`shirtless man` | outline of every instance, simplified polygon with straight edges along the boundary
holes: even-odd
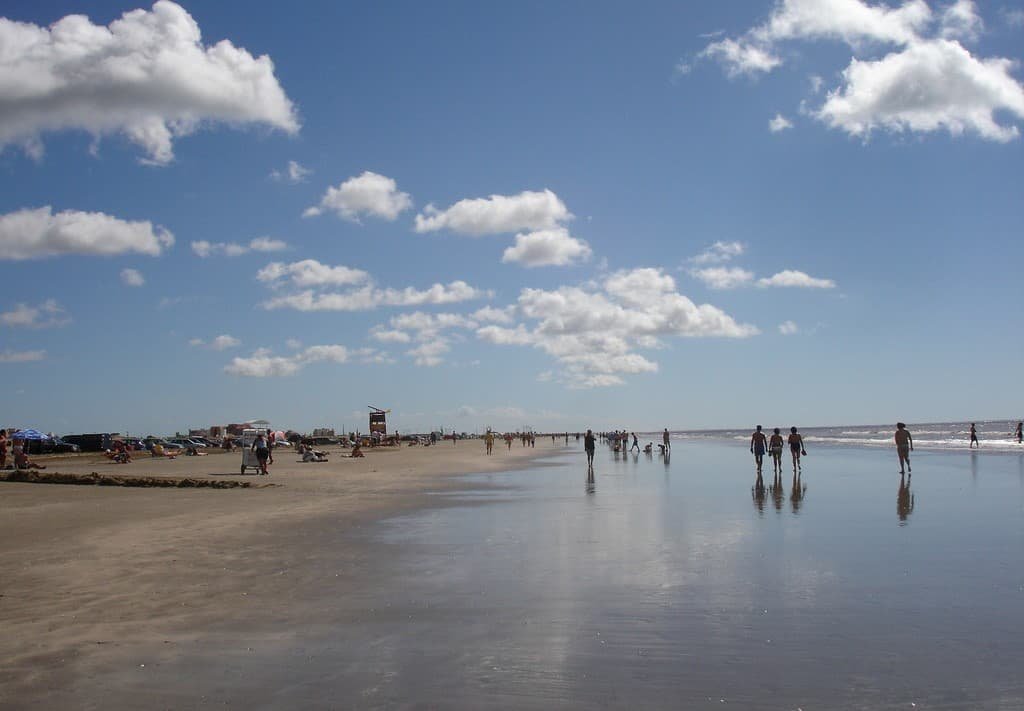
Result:
[[[1018,422],[1016,427],[1015,436],[1018,444],[1022,444],[1022,441],[1024,441],[1024,422]],[[2,436],[1,432],[0,436]]]
[[[906,467],[908,474],[911,470],[910,466],[909,453],[913,451],[913,443],[911,434],[906,428],[905,423],[899,422],[894,437],[901,468],[899,473],[904,474],[904,463]]]
[[[766,437],[762,430],[762,426],[757,424],[756,430],[752,435],[750,445],[750,451],[754,454],[758,476],[760,476],[762,470],[763,458],[767,448],[766,443]]]
[[[975,423],[970,423],[970,438],[969,449],[977,445],[980,449],[980,444],[977,435]]]
[[[592,431],[588,429],[584,438],[584,447],[588,464],[588,471],[592,472],[593,468],[593,461],[595,453],[595,445],[596,441]]]
[[[665,428],[662,435],[663,441],[663,445],[665,451],[670,450],[670,434],[667,428]]]
[[[790,434],[788,438],[788,442],[790,447],[794,471],[801,470],[800,457],[806,454],[802,437],[798,432],[796,427],[791,427]]]

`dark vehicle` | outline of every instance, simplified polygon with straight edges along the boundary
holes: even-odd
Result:
[[[77,453],[81,451],[79,445],[67,442],[66,442],[60,438],[55,438],[52,440],[42,442],[44,453],[50,452],[53,453]]]
[[[90,434],[64,435],[61,439],[63,443],[77,445],[82,452],[100,452],[108,450],[112,447],[112,438],[110,433],[94,433]]]

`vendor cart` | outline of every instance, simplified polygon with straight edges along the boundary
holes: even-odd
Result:
[[[244,429],[240,439],[242,458],[240,472],[244,475],[247,468],[260,469],[258,460],[255,451],[252,450],[252,445],[260,434],[266,435],[266,429]]]

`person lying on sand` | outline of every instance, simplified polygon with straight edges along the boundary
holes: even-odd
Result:
[[[151,457],[165,457],[170,459],[174,459],[177,455],[173,453],[169,453],[161,444],[157,443],[158,444],[154,444],[151,450]]]

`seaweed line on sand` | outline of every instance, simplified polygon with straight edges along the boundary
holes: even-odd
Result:
[[[207,488],[222,489],[245,488],[264,488],[276,486],[275,484],[257,484],[227,480],[184,478],[139,477],[105,475],[95,472],[80,475],[67,473],[26,470],[0,472],[0,481],[30,483],[114,486],[160,488]]]

